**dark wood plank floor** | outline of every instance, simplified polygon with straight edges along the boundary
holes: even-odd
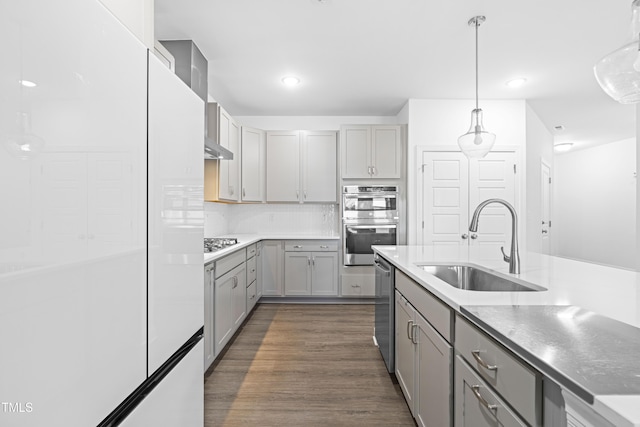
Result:
[[[205,426],[415,426],[398,385],[393,383],[372,340],[374,315],[374,305],[328,305],[260,304],[205,381]]]

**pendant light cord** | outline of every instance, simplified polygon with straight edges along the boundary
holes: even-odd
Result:
[[[476,58],[475,56],[476,68],[475,70],[476,74],[476,111],[479,107],[478,102],[479,95],[478,94],[478,84],[479,86],[478,79],[478,32],[479,22],[477,18],[476,17],[475,24],[475,48]]]

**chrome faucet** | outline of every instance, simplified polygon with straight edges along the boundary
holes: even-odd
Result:
[[[509,263],[509,273],[516,274],[520,274],[520,263],[518,247],[517,230],[517,215],[513,206],[505,200],[495,198],[486,200],[480,203],[473,214],[471,222],[468,230],[472,232],[477,232],[480,212],[487,206],[492,203],[498,203],[504,205],[510,212],[512,220],[512,228],[511,243],[510,256],[507,256],[504,251],[504,247],[500,247],[502,252],[504,261]]]

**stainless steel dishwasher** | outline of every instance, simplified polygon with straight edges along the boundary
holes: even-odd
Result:
[[[377,254],[374,255],[375,274],[375,338],[389,373],[395,372],[395,359],[394,355],[395,341],[395,303],[394,299],[395,277],[395,267]]]

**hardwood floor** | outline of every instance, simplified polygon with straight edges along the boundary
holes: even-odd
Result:
[[[260,304],[205,381],[205,426],[415,426],[399,387],[393,383],[372,340],[374,316],[374,305],[328,305]]]

